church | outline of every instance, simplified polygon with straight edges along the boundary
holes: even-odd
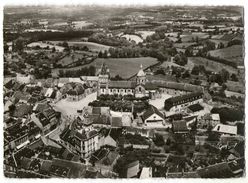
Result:
[[[143,69],[142,65],[141,64],[140,69],[138,72],[136,76],[136,80],[134,81],[124,80],[118,81],[114,81],[110,80],[110,72],[104,62],[98,72],[99,81],[98,79],[98,96],[101,95],[107,95],[105,94],[114,95],[114,94],[121,95],[132,95],[136,97],[137,98],[148,97],[152,99],[158,98],[159,94],[159,88],[155,85],[153,83],[147,82],[146,74]]]

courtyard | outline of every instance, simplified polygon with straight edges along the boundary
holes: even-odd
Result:
[[[149,103],[150,104],[154,106],[160,110],[163,110],[164,106],[164,101],[169,98],[172,97],[172,96],[165,93],[163,93],[162,95],[161,93],[161,98],[157,98],[154,100],[150,100]]]
[[[58,102],[53,106],[55,110],[61,112],[63,116],[73,119],[77,114],[77,110],[81,110],[85,107],[87,107],[89,103],[95,100],[96,100],[97,96],[97,92],[95,92],[90,94],[84,98],[78,101],[68,101],[67,99],[63,99]]]

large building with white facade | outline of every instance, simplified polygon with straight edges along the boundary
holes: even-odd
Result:
[[[157,86],[147,82],[146,75],[146,74],[143,69],[142,65],[141,64],[140,69],[138,72],[136,76],[136,80],[134,81],[129,81],[124,80],[120,81],[114,81],[110,80],[109,75],[110,77],[109,70],[104,63],[99,71],[98,77],[99,75],[98,92],[98,96],[107,94],[111,95],[115,94],[122,95],[133,95],[138,98],[146,97],[155,98],[159,94]]]
[[[182,112],[189,106],[195,104],[204,102],[203,101],[203,93],[201,92],[194,92],[192,93],[183,95],[169,98],[170,99],[166,99],[164,103],[164,108],[166,111],[175,112]]]
[[[91,157],[89,156],[100,148],[99,143],[99,134],[97,131],[90,127],[86,127],[88,128],[82,126],[79,120],[75,120],[68,128],[64,130],[60,136],[61,142],[62,143],[69,149],[73,152],[80,154],[80,155],[82,158],[86,158]]]

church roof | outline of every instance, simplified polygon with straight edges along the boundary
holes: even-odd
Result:
[[[109,84],[109,88],[125,88],[130,89],[128,88],[132,89],[130,88],[134,89],[136,85],[136,83],[132,81],[110,81]]]

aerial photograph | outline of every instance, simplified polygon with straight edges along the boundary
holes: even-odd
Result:
[[[216,6],[142,5],[138,6],[78,5],[5,5],[3,11],[3,129],[3,174],[6,179],[36,178],[49,179],[59,178],[102,179],[142,179],[161,178],[165,179],[178,178],[245,178],[245,93],[244,34],[244,6]]]

